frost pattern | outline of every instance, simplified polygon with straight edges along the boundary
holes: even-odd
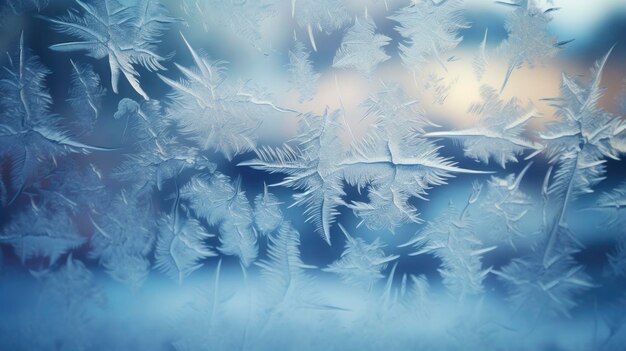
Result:
[[[610,225],[619,225],[621,222],[621,213],[624,208],[626,208],[626,182],[623,182],[618,186],[611,191],[603,193],[598,199],[595,205],[595,208],[601,210],[609,212]]]
[[[347,154],[346,148],[338,136],[343,129],[343,125],[339,118],[339,111],[330,112],[326,111],[324,115],[304,114],[300,119],[299,134],[296,140],[298,145],[295,149],[288,145],[280,148],[263,148],[257,150],[258,159],[240,163],[239,166],[248,166],[274,173],[283,173],[288,176],[278,184],[296,189],[301,189],[305,191],[294,195],[295,204],[305,206],[304,214],[307,221],[314,223],[316,230],[330,244],[330,228],[338,214],[337,207],[344,204],[341,198],[344,194],[342,186],[341,161],[343,156]]]
[[[63,52],[86,51],[88,55],[96,59],[108,58],[111,74],[111,85],[114,92],[118,94],[118,83],[120,73],[124,76],[136,92],[147,100],[148,96],[138,82],[139,74],[132,65],[138,64],[152,71],[165,69],[160,63],[168,57],[159,55],[154,51],[161,35],[167,24],[171,23],[175,20],[167,15],[163,6],[154,0],[141,0],[134,6],[124,6],[116,0],[107,0],[96,2],[92,5],[76,0],[83,13],[71,11],[63,18],[46,18],[55,30],[79,39],[81,41],[66,42],[53,45],[51,49]]]
[[[482,282],[492,268],[483,268],[481,262],[481,256],[486,253],[495,249],[495,246],[487,247],[480,242],[476,236],[473,221],[468,214],[469,207],[476,203],[481,192],[481,187],[475,186],[463,210],[459,211],[451,205],[440,217],[431,222],[413,239],[404,245],[411,245],[418,249],[408,255],[420,255],[426,253],[433,253],[442,260],[442,266],[439,270],[443,278],[443,283],[458,299],[462,300],[467,296],[478,294],[483,291]]]
[[[488,31],[488,27],[485,31],[483,40],[480,45],[478,53],[474,56],[473,65],[474,70],[477,80],[481,80],[485,73],[487,69],[488,61],[487,52],[486,54]]]
[[[506,86],[513,71],[525,64],[532,66],[545,60],[553,57],[557,54],[559,46],[568,43],[566,42],[559,43],[555,37],[548,30],[548,25],[551,20],[551,14],[549,14],[557,8],[551,8],[544,10],[539,9],[536,5],[534,0],[521,0],[513,3],[500,2],[517,8],[507,17],[505,27],[509,35],[507,39],[501,43],[498,49],[504,58],[508,59],[508,66],[506,76],[500,90],[502,91]]]
[[[230,159],[239,154],[253,149],[256,145],[255,132],[266,116],[286,112],[249,87],[242,83],[232,83],[227,80],[224,62],[218,61],[213,62],[199,55],[183,37],[185,43],[193,59],[195,67],[189,68],[177,65],[185,78],[179,82],[161,75],[162,80],[173,89],[170,115],[179,124],[182,134],[187,135],[197,143],[202,150],[212,149],[220,152]]]
[[[410,5],[403,8],[389,18],[399,23],[397,30],[407,41],[399,45],[402,60],[409,70],[415,73],[421,70],[421,66],[431,58],[445,67],[447,59],[446,54],[460,43],[462,39],[459,35],[459,30],[467,26],[460,16],[460,9],[461,1],[455,0],[446,0],[442,1],[412,1]]]
[[[181,190],[181,198],[189,201],[191,207],[197,215],[207,220],[209,224],[214,225],[219,224],[220,230],[219,238],[221,245],[218,250],[224,254],[238,256],[243,267],[248,267],[256,258],[258,253],[257,234],[252,222],[253,218],[252,208],[245,194],[241,189],[238,182],[233,184],[227,176],[217,173],[210,178],[200,177],[195,178]]]
[[[21,326],[21,338],[33,331],[37,332],[29,340],[31,345],[44,349],[59,347],[75,349],[82,349],[95,347],[93,340],[89,339],[88,335],[96,330],[92,318],[98,309],[103,309],[107,301],[103,291],[95,276],[88,270],[85,264],[69,255],[63,265],[54,270],[48,270],[30,271],[39,284],[38,295],[39,306],[37,316],[48,316],[48,323],[44,323],[42,319],[34,318],[26,325]]]
[[[181,220],[175,217],[171,218],[165,217],[160,225],[155,254],[156,262],[155,267],[175,280],[182,284],[183,279],[203,265],[197,261],[208,257],[217,255],[213,252],[201,242],[206,238],[211,237],[196,220]]]
[[[544,313],[543,308],[548,309],[548,312],[569,315],[569,311],[577,305],[573,297],[583,291],[593,287],[589,276],[583,271],[583,267],[576,264],[571,255],[578,251],[571,243],[563,242],[563,250],[559,252],[560,258],[546,267],[542,262],[542,249],[533,250],[530,256],[520,259],[515,259],[496,274],[510,287],[510,299],[515,305],[533,309],[533,315],[538,315]]]
[[[279,228],[283,220],[283,214],[280,208],[281,203],[275,195],[269,192],[267,187],[265,184],[263,193],[256,196],[254,200],[254,221],[256,226],[261,234],[266,235],[273,232],[278,228]]]
[[[150,215],[151,209],[145,197],[139,198],[129,197],[123,193],[112,202],[108,211],[99,216],[93,216],[90,220],[94,228],[94,233],[91,239],[91,249],[89,257],[98,261],[112,278],[137,290],[144,282],[150,271],[150,261],[148,257],[154,246],[156,222]]]
[[[341,0],[291,0],[292,10],[292,15],[296,20],[297,24],[302,28],[306,28],[309,38],[311,46],[314,51],[318,51],[313,30],[315,29],[322,32],[329,33],[343,28],[350,20],[349,15]]]
[[[30,10],[42,11],[50,4],[50,0],[8,0],[5,4],[0,7],[0,14],[4,15],[4,12],[10,12],[14,14],[21,14]]]
[[[559,96],[526,103],[502,94],[516,69],[547,63],[568,41],[558,41],[548,28],[556,7],[545,8],[537,1],[495,2],[512,8],[503,27],[508,36],[497,45],[489,25],[470,48],[462,37],[468,5],[459,0],[390,1],[298,0],[289,1],[141,0],[73,1],[65,16],[53,17],[68,4],[61,2],[12,0],[0,6],[1,23],[25,27],[19,38],[7,31],[11,45],[0,71],[0,273],[2,290],[19,293],[19,303],[9,304],[0,326],[0,347],[8,349],[230,349],[406,349],[407,342],[420,349],[497,349],[519,337],[521,350],[547,348],[545,333],[572,331],[564,317],[594,328],[580,328],[580,348],[619,350],[624,337],[622,281],[626,275],[626,237],[623,233],[626,184],[617,171],[626,148],[624,105],[611,110],[602,78],[618,59],[612,47],[593,67],[588,79],[562,71]],[[103,307],[108,296],[119,309],[119,297],[154,307],[148,291],[162,280],[178,290],[158,297],[176,316],[176,325],[151,325],[149,336],[107,328],[115,315]],[[447,70],[465,62],[481,85],[481,102],[470,106],[465,127],[440,126],[438,113],[449,113],[457,84],[471,83]],[[356,70],[367,79],[341,74],[364,84],[330,92],[328,85],[337,69]],[[499,91],[486,85],[486,74],[499,59],[507,61],[507,71]],[[33,27],[73,38],[50,46],[50,52],[40,52],[46,37],[34,39]],[[587,267],[587,243],[612,243],[594,267]],[[255,47],[245,61],[216,44],[223,34],[237,53],[239,44]],[[598,238],[585,237],[580,217],[601,219]],[[604,297],[589,318],[585,304],[598,295]],[[189,287],[206,286],[198,298],[184,300]],[[269,66],[261,75],[241,63]],[[287,101],[286,89],[298,91],[298,101]],[[429,106],[418,98],[431,94],[437,106]],[[603,192],[601,183],[606,177],[615,188]],[[560,339],[552,348],[574,348]],[[134,91],[118,84],[121,73]],[[104,140],[105,146],[91,145],[83,140]],[[101,81],[111,75],[111,89]],[[0,293],[0,304],[12,298]],[[384,62],[385,75],[375,74]],[[23,26],[35,17],[45,20]]]
[[[320,76],[319,74],[314,71],[312,63],[309,59],[309,53],[303,44],[299,41],[295,41],[293,50],[289,50],[289,65],[288,69],[290,73],[290,83],[293,89],[299,90],[300,96],[300,103],[311,100],[317,91],[316,84]]]
[[[473,128],[448,132],[433,132],[423,135],[427,137],[444,137],[458,139],[463,143],[465,156],[487,163],[491,157],[503,168],[510,162],[518,162],[517,156],[527,149],[542,151],[540,145],[527,139],[523,134],[525,127],[531,118],[538,117],[537,112],[532,106],[523,110],[515,98],[504,104],[499,100],[496,91],[484,85],[481,89],[481,94],[485,103],[473,105],[469,112],[480,115],[480,119]]]
[[[48,257],[51,263],[55,263],[62,255],[81,246],[87,240],[80,235],[77,229],[67,213],[63,210],[54,212],[47,210],[43,216],[32,209],[19,214],[12,220],[8,226],[4,228],[0,237],[0,241],[11,244],[19,258],[23,261],[36,257]]]
[[[524,176],[532,164],[531,162],[518,174],[510,174],[502,178],[493,176],[488,183],[485,191],[485,195],[479,200],[480,209],[485,211],[488,216],[484,221],[489,229],[487,231],[492,234],[497,241],[505,241],[515,248],[517,239],[524,236],[523,231],[520,227],[528,214],[532,210],[533,204],[532,198],[522,190],[520,185]]]
[[[309,294],[312,290],[312,286],[313,280],[305,270],[316,268],[315,266],[307,265],[302,262],[299,249],[300,243],[299,233],[292,227],[290,223],[286,222],[281,224],[280,228],[273,234],[269,235],[268,250],[269,259],[257,262],[257,265],[262,269],[262,274],[266,280],[265,284],[266,290],[269,294],[267,298],[272,305],[276,305],[288,303],[311,303],[314,301],[307,301],[304,295]]]
[[[232,1],[210,0],[183,0],[181,6],[189,24],[199,23],[204,31],[208,33],[221,28],[227,28],[234,34],[248,41],[256,47],[263,36],[258,28],[262,25],[263,21],[275,14],[272,2],[264,0],[252,1]]]
[[[324,270],[340,275],[347,284],[354,285],[367,289],[371,289],[377,280],[384,278],[381,272],[386,267],[388,263],[398,258],[400,256],[385,256],[382,249],[384,245],[378,240],[370,243],[365,242],[362,238],[353,238],[341,225],[340,227],[347,239],[346,248],[339,259]]]
[[[389,37],[379,34],[375,34],[375,25],[370,18],[357,19],[354,26],[349,29],[342,40],[341,46],[337,52],[333,61],[333,67],[342,68],[353,68],[360,71],[369,76],[379,64],[391,58],[384,51],[382,47],[387,45],[391,39]]]
[[[626,125],[623,120],[605,111],[598,106],[598,101],[604,91],[600,86],[603,69],[611,51],[609,51],[601,60],[597,61],[591,72],[593,78],[588,86],[583,85],[567,75],[562,75],[561,98],[559,102],[557,116],[561,121],[548,124],[548,130],[539,136],[547,142],[547,153],[559,167],[554,176],[554,180],[550,187],[549,192],[557,201],[557,213],[549,230],[549,238],[544,257],[544,266],[548,266],[553,258],[552,253],[558,236],[561,231],[566,230],[563,217],[568,203],[585,193],[593,192],[592,187],[598,184],[603,178],[605,171],[604,158],[618,159],[622,151],[612,147],[611,140],[617,137],[626,130]],[[556,158],[557,153],[561,156]]]
[[[100,77],[93,69],[92,65],[85,65],[71,61],[73,70],[72,75],[73,84],[69,93],[70,97],[68,101],[74,110],[75,114],[80,118],[76,121],[77,129],[88,132],[92,132],[100,112],[102,103],[102,99],[107,91],[101,86]]]
[[[52,99],[45,85],[45,78],[50,72],[40,62],[37,56],[31,55],[24,46],[24,36],[22,33],[17,56],[9,58],[9,66],[4,66],[4,71],[0,79],[0,90],[2,94],[0,101],[2,122],[0,132],[0,154],[11,159],[12,165],[10,169],[9,186],[13,194],[8,202],[13,202],[21,194],[24,189],[45,171],[40,166],[54,164],[55,158],[69,152],[79,152],[86,153],[93,150],[104,150],[103,148],[93,147],[71,139],[68,133],[59,126],[61,118],[51,112]]]
[[[398,86],[388,86],[384,85],[376,96],[371,97],[363,104],[368,108],[366,116],[372,116],[375,120],[363,141],[358,144],[348,160],[344,163],[346,167],[345,174],[347,182],[360,188],[369,187],[369,203],[355,202],[350,206],[369,228],[376,229],[387,228],[391,230],[404,223],[419,222],[417,210],[409,204],[409,199],[414,198],[425,199],[431,187],[445,184],[447,179],[454,173],[475,173],[477,172],[457,167],[455,162],[439,155],[437,146],[424,138],[424,128],[431,123],[422,117],[422,113],[416,102],[408,99]]]

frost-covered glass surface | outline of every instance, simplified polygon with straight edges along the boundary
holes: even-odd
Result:
[[[621,159],[626,155],[626,5],[620,0],[438,0],[5,0],[0,7],[0,119],[0,350],[624,350],[626,335],[626,165]]]

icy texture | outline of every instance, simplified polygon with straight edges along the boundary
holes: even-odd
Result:
[[[79,39],[79,41],[71,41],[52,45],[51,49],[62,52],[85,51],[94,58],[99,59],[107,57],[109,62],[112,88],[114,92],[118,93],[118,83],[120,73],[124,76],[135,90],[144,98],[149,98],[138,82],[139,74],[133,65],[138,64],[152,71],[165,69],[160,63],[167,58],[158,54],[154,50],[159,41],[159,37],[168,24],[175,20],[168,16],[163,6],[157,0],[143,0],[132,6],[124,6],[116,0],[105,0],[90,4],[76,0],[82,12],[69,11],[67,16],[60,18],[46,18],[55,30]]]
[[[401,9],[389,18],[399,23],[397,30],[407,41],[399,45],[402,60],[409,70],[413,72],[420,71],[423,65],[432,59],[443,65],[447,60],[446,54],[457,46],[463,40],[458,31],[466,26],[460,15],[460,6],[462,2],[458,0],[445,0],[441,1],[412,1],[410,5]]]
[[[541,150],[541,145],[528,140],[523,134],[526,125],[530,119],[537,116],[537,112],[532,106],[526,109],[521,109],[515,98],[504,104],[498,100],[496,91],[484,85],[480,91],[485,104],[476,104],[471,107],[469,111],[480,115],[480,119],[474,127],[463,130],[444,132],[433,132],[423,135],[427,137],[441,137],[454,138],[460,140],[464,147],[465,155],[488,164],[489,159],[494,159],[503,169],[508,162],[518,162],[517,156],[527,149],[536,150]]]
[[[316,85],[320,75],[313,70],[312,63],[309,59],[309,53],[302,42],[296,41],[293,49],[289,51],[289,65],[288,69],[290,74],[290,83],[293,89],[298,90],[300,94],[299,102],[303,102],[311,100],[317,92],[317,88]]]
[[[325,349],[368,350],[509,350],[576,349],[621,350],[626,341],[625,295],[626,261],[626,185],[622,172],[626,141],[622,48],[604,40],[593,42],[601,57],[577,57],[555,36],[556,15],[572,3],[524,0],[481,5],[503,13],[503,23],[475,15],[474,3],[457,0],[372,1],[334,0],[190,0],[10,1],[0,6],[5,54],[0,61],[0,344],[1,350],[321,350]],[[588,74],[576,70],[599,58]]]
[[[333,61],[333,67],[342,68],[352,68],[361,71],[367,75],[371,75],[377,65],[391,58],[384,51],[383,47],[389,43],[390,38],[379,34],[375,34],[376,27],[371,19],[366,18],[364,19],[357,19],[355,25],[348,30],[343,39],[340,47]]]

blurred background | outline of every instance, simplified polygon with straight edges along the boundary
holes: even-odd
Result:
[[[317,51],[311,51],[310,59],[319,76],[316,95],[309,102],[299,103],[297,92],[290,88],[287,66],[295,38],[308,44],[307,30],[298,26],[291,14],[291,0],[273,1],[273,15],[252,23],[246,23],[247,13],[233,14],[216,6],[209,13],[193,10],[194,1],[163,0],[171,15],[182,20],[164,34],[158,51],[174,55],[164,65],[169,69],[163,75],[177,80],[180,74],[174,63],[189,67],[193,61],[181,38],[181,33],[198,50],[214,59],[227,61],[229,78],[253,82],[277,105],[288,109],[318,113],[343,108],[348,125],[356,138],[363,135],[369,125],[362,102],[379,88],[382,82],[398,82],[409,96],[414,97],[429,120],[447,129],[469,127],[476,122],[476,115],[467,112],[471,105],[481,101],[480,88],[483,84],[499,89],[506,74],[508,62],[497,55],[497,47],[506,38],[505,19],[513,8],[487,0],[467,0],[462,3],[463,17],[469,26],[461,30],[462,43],[450,53],[445,69],[437,63],[425,64],[419,77],[408,74],[399,57],[398,44],[404,40],[395,29],[397,23],[387,17],[408,4],[400,0],[344,0],[345,6],[354,17],[367,13],[376,22],[377,32],[392,39],[384,49],[391,59],[381,64],[370,78],[353,71],[331,67],[343,35],[342,30],[331,33],[316,32]],[[536,65],[515,70],[501,96],[504,101],[515,97],[524,106],[532,103],[543,117],[532,121],[532,129],[539,132],[554,116],[555,109],[549,99],[558,97],[562,72],[588,80],[591,66],[614,46],[603,75],[602,85],[607,89],[600,106],[622,117],[626,110],[625,80],[626,76],[626,2],[622,0],[543,0],[536,3],[542,8],[558,7],[551,14],[550,32],[562,42],[573,40],[560,48],[557,56]],[[100,335],[110,349],[173,349],[163,346],[180,339],[175,326],[193,326],[193,320],[184,316],[187,309],[202,311],[196,304],[213,297],[216,259],[207,259],[204,269],[193,274],[183,286],[177,286],[156,272],[150,275],[141,291],[130,291],[106,276],[96,262],[83,260],[100,282],[107,298],[106,309],[93,311],[96,322],[110,327]],[[121,97],[141,98],[126,81],[120,81],[119,94],[113,94],[110,87],[110,73],[107,61],[90,58],[80,53],[61,53],[50,50],[48,46],[67,40],[67,36],[51,30],[49,24],[37,16],[58,17],[77,5],[71,0],[26,1],[4,0],[0,5],[0,52],[16,52],[22,32],[27,47],[51,70],[46,82],[54,102],[53,112],[63,117],[70,115],[66,92],[70,89],[71,60],[90,63],[101,77],[107,92],[95,132],[81,140],[90,144],[115,147],[119,143],[123,122],[112,119]],[[624,229],[607,227],[607,213],[581,210],[596,200],[597,194],[611,189],[626,180],[626,168],[623,161],[607,160],[607,178],[595,189],[597,193],[584,196],[573,205],[567,216],[568,225],[586,248],[575,256],[598,285],[583,297],[575,318],[548,325],[529,339],[538,339],[542,349],[573,349],[578,342],[589,342],[598,309],[611,309],[602,301],[617,301],[626,289],[626,281],[607,278],[603,273],[607,258]],[[17,337],[7,325],[27,323],[38,292],[37,281],[28,273],[44,268],[45,262],[34,260],[22,263],[9,245],[0,244],[0,320],[0,338],[28,338],[28,330]],[[400,254],[393,284],[398,285],[404,273],[425,274],[436,295],[443,294],[438,259],[430,255],[408,256],[409,248],[398,248],[424,226],[407,224],[393,232],[368,230],[348,208],[340,208],[339,222],[353,234],[369,241],[379,238],[389,247],[388,253]],[[308,264],[324,268],[340,257],[346,240],[336,225],[332,230],[332,245],[328,246],[305,220],[300,207],[291,207],[293,191],[282,187],[272,189],[284,204],[283,212],[301,234],[302,260]],[[477,176],[460,175],[429,192],[429,201],[414,200],[423,220],[435,219],[451,202],[461,207],[470,194]],[[210,155],[219,170],[233,179],[239,177],[249,200],[262,192],[264,184],[278,183],[282,176],[237,166],[239,162],[253,158],[252,152],[228,161],[219,154]],[[260,144],[278,145],[295,136],[297,125],[296,113],[265,121],[260,130]],[[539,206],[526,218],[530,227],[541,221],[540,190],[548,165],[546,160],[537,157],[521,186]],[[236,258],[224,258],[222,300],[234,294],[232,324],[246,314],[234,287],[242,283]],[[452,158],[463,167],[497,172],[498,176],[521,172],[525,164],[509,164],[504,171],[495,164],[484,166],[464,157],[462,147],[452,142],[441,141],[443,155]],[[328,273],[317,272],[319,287],[351,307],[368,300],[338,286]],[[170,88],[153,73],[138,67],[142,85],[151,98],[166,102]],[[123,152],[76,156],[77,162],[95,162],[108,175],[124,158]],[[528,249],[531,241],[517,250],[504,248],[485,255],[482,266],[499,268]],[[505,291],[494,275],[486,277],[487,303],[503,309]],[[488,65],[481,82],[476,79],[472,62],[485,36]],[[442,305],[433,321],[434,325],[449,325],[455,306]],[[19,207],[1,208],[0,226],[8,222]],[[74,251],[73,258],[85,259],[87,247]],[[429,331],[432,339],[448,337],[447,332]],[[360,198],[357,189],[348,189],[348,198]],[[8,55],[1,55],[0,66],[7,66]],[[304,313],[301,328],[307,327]],[[584,337],[575,333],[585,329]],[[486,174],[477,180],[488,181]],[[120,0],[131,5],[134,0]],[[464,333],[459,340],[469,340]],[[186,349],[178,343],[176,349]]]

